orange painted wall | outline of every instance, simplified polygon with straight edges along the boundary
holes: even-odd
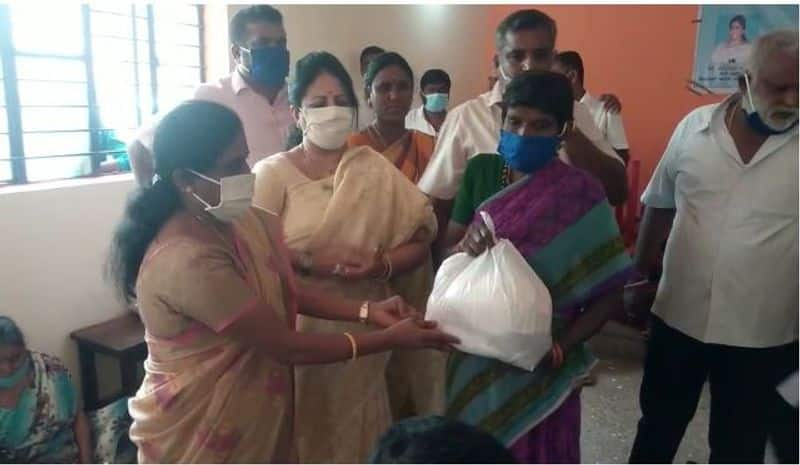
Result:
[[[535,6],[553,17],[558,25],[557,50],[577,50],[583,56],[586,73],[586,89],[596,95],[606,92],[616,93],[623,103],[623,117],[633,157],[642,160],[642,189],[646,183],[662,154],[675,126],[683,116],[695,107],[721,100],[722,96],[697,96],[684,87],[691,75],[697,28],[691,21],[698,16],[697,5],[539,5]],[[508,5],[491,6],[490,27],[495,28],[504,17],[515,10],[532,6]],[[487,45],[487,57],[494,52],[493,42]]]

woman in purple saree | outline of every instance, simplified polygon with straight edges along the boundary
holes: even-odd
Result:
[[[503,129],[497,154],[481,154],[470,160],[454,207],[449,236],[460,241],[454,249],[476,255],[492,245],[491,237],[477,212],[486,211],[493,219],[497,236],[511,241],[547,286],[553,301],[553,348],[532,373],[492,359],[457,352],[450,356],[447,374],[447,415],[484,428],[509,447],[517,460],[524,463],[580,463],[580,385],[596,360],[582,343],[599,330],[614,312],[622,309],[622,290],[631,269],[631,261],[625,250],[612,209],[599,182],[586,172],[562,162],[558,157],[559,147],[572,126],[574,100],[567,79],[557,73],[535,72],[519,75],[506,86],[503,101],[505,107]]]

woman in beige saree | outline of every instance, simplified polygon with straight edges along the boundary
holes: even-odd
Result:
[[[255,166],[256,184],[255,204],[279,215],[283,220],[286,241],[296,269],[301,271],[301,282],[315,284],[333,294],[352,299],[382,299],[396,291],[413,305],[424,306],[432,274],[429,245],[436,232],[435,218],[428,199],[388,161],[369,147],[346,148],[346,138],[355,120],[356,100],[351,81],[340,62],[329,53],[311,53],[298,61],[290,88],[290,100],[303,135],[301,142],[287,152],[272,156]],[[379,436],[388,428],[392,420],[385,374],[390,354],[380,354],[360,359],[355,363],[296,369],[297,417],[297,443],[301,462],[359,463],[366,459]],[[363,329],[344,323],[300,316],[297,328],[325,332],[358,331]],[[443,405],[443,375],[439,396]],[[432,386],[427,398],[437,397]]]
[[[139,450],[139,463],[291,462],[295,460],[293,365],[338,362],[399,347],[428,347],[440,345],[449,338],[430,326],[410,318],[399,320],[410,312],[400,298],[368,303],[367,321],[389,329],[371,332],[327,334],[303,334],[294,331],[297,311],[325,318],[358,321],[362,301],[337,298],[295,283],[289,254],[282,240],[282,225],[278,217],[250,206],[254,181],[246,163],[247,147],[239,118],[230,110],[216,103],[195,101],[182,104],[164,117],[155,136],[154,152],[158,181],[133,196],[113,239],[110,261],[112,276],[126,300],[136,299],[146,331],[148,351],[143,384],[128,406],[134,421],[129,434]]]

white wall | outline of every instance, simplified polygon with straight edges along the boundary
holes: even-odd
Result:
[[[415,73],[415,90],[424,71],[431,68],[441,68],[449,73],[453,82],[451,101],[456,104],[485,92],[490,68],[490,56],[488,50],[495,25],[489,24],[487,6],[471,5],[274,5],[283,13],[292,63],[310,52],[322,50],[330,52],[341,60],[349,72],[356,86],[362,86],[359,67],[359,54],[366,45],[376,45],[401,54],[410,64]],[[229,5],[229,15],[233,15],[242,5]],[[209,70],[209,76],[224,73],[228,70]]]
[[[0,313],[12,317],[24,331],[30,348],[61,357],[78,381],[80,377],[75,343],[68,337],[71,331],[121,315],[126,311],[115,298],[102,273],[113,229],[121,215],[126,198],[133,185],[131,175],[104,178],[0,189]],[[102,392],[116,385],[103,369]]]
[[[212,3],[204,5],[203,9],[204,13],[203,17],[204,37],[204,50],[205,72],[206,80],[212,81],[228,73],[232,65],[230,54],[230,46],[228,38],[228,5],[221,3]]]

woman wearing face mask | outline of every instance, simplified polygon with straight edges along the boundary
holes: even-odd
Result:
[[[0,462],[5,463],[92,463],[92,456],[90,432],[86,416],[78,407],[78,399],[68,371],[58,359],[27,349],[23,333],[9,317],[0,316]]]
[[[283,220],[285,237],[295,269],[299,271],[303,283],[313,283],[337,295],[360,300],[382,300],[396,291],[413,305],[422,308],[431,278],[429,244],[435,235],[436,223],[429,200],[388,161],[368,146],[348,147],[346,140],[354,125],[357,102],[351,79],[337,58],[325,51],[308,54],[297,62],[289,93],[292,108],[303,138],[298,146],[260,162],[254,169],[256,176],[255,204],[278,214]],[[385,374],[389,353],[363,358],[352,363],[296,369],[298,448],[301,462],[357,463],[366,459],[379,435],[389,426],[391,419]],[[299,329],[329,332],[349,331],[356,334],[366,327],[302,316],[298,320]]]
[[[512,242],[547,286],[553,300],[553,348],[532,373],[504,365],[500,361],[455,352],[449,359],[447,414],[468,423],[484,426],[502,441],[521,463],[580,463],[579,443],[580,427],[580,382],[594,364],[594,359],[583,345],[622,305],[622,289],[631,268],[612,210],[605,197],[603,188],[590,174],[565,164],[558,159],[557,152],[565,133],[571,130],[574,104],[570,84],[564,76],[550,72],[527,72],[511,80],[504,93],[503,102],[506,109],[498,151],[500,155],[490,154],[479,155],[470,160],[456,200],[450,227],[462,238],[454,250],[477,255],[493,245],[491,235],[477,213],[485,210],[493,219],[497,235]]]
[[[410,110],[413,97],[414,80],[412,71],[406,60],[397,53],[390,52],[379,55],[371,62],[365,75],[365,89],[368,104],[374,109],[377,118],[365,129],[347,139],[350,146],[368,146],[381,153],[399,169],[409,180],[416,183],[422,175],[431,157],[434,146],[434,137],[415,130],[406,130],[405,118]]]
[[[400,321],[399,317],[409,313],[402,300],[395,298],[379,302],[331,297],[308,287],[296,287],[279,217],[252,207],[253,179],[246,162],[248,150],[239,118],[228,108],[211,102],[191,101],[177,107],[163,118],[156,133],[154,148],[157,182],[134,195],[113,238],[110,268],[118,288],[127,300],[136,299],[145,328],[149,354],[142,386],[129,405],[134,422],[129,434],[139,449],[139,463],[287,462],[294,459],[293,432],[293,365],[341,362],[398,347],[430,347],[448,343],[450,338],[426,324],[410,318]],[[294,331],[296,311],[324,318],[369,322],[388,330],[356,332],[355,327],[327,334],[308,334]]]

